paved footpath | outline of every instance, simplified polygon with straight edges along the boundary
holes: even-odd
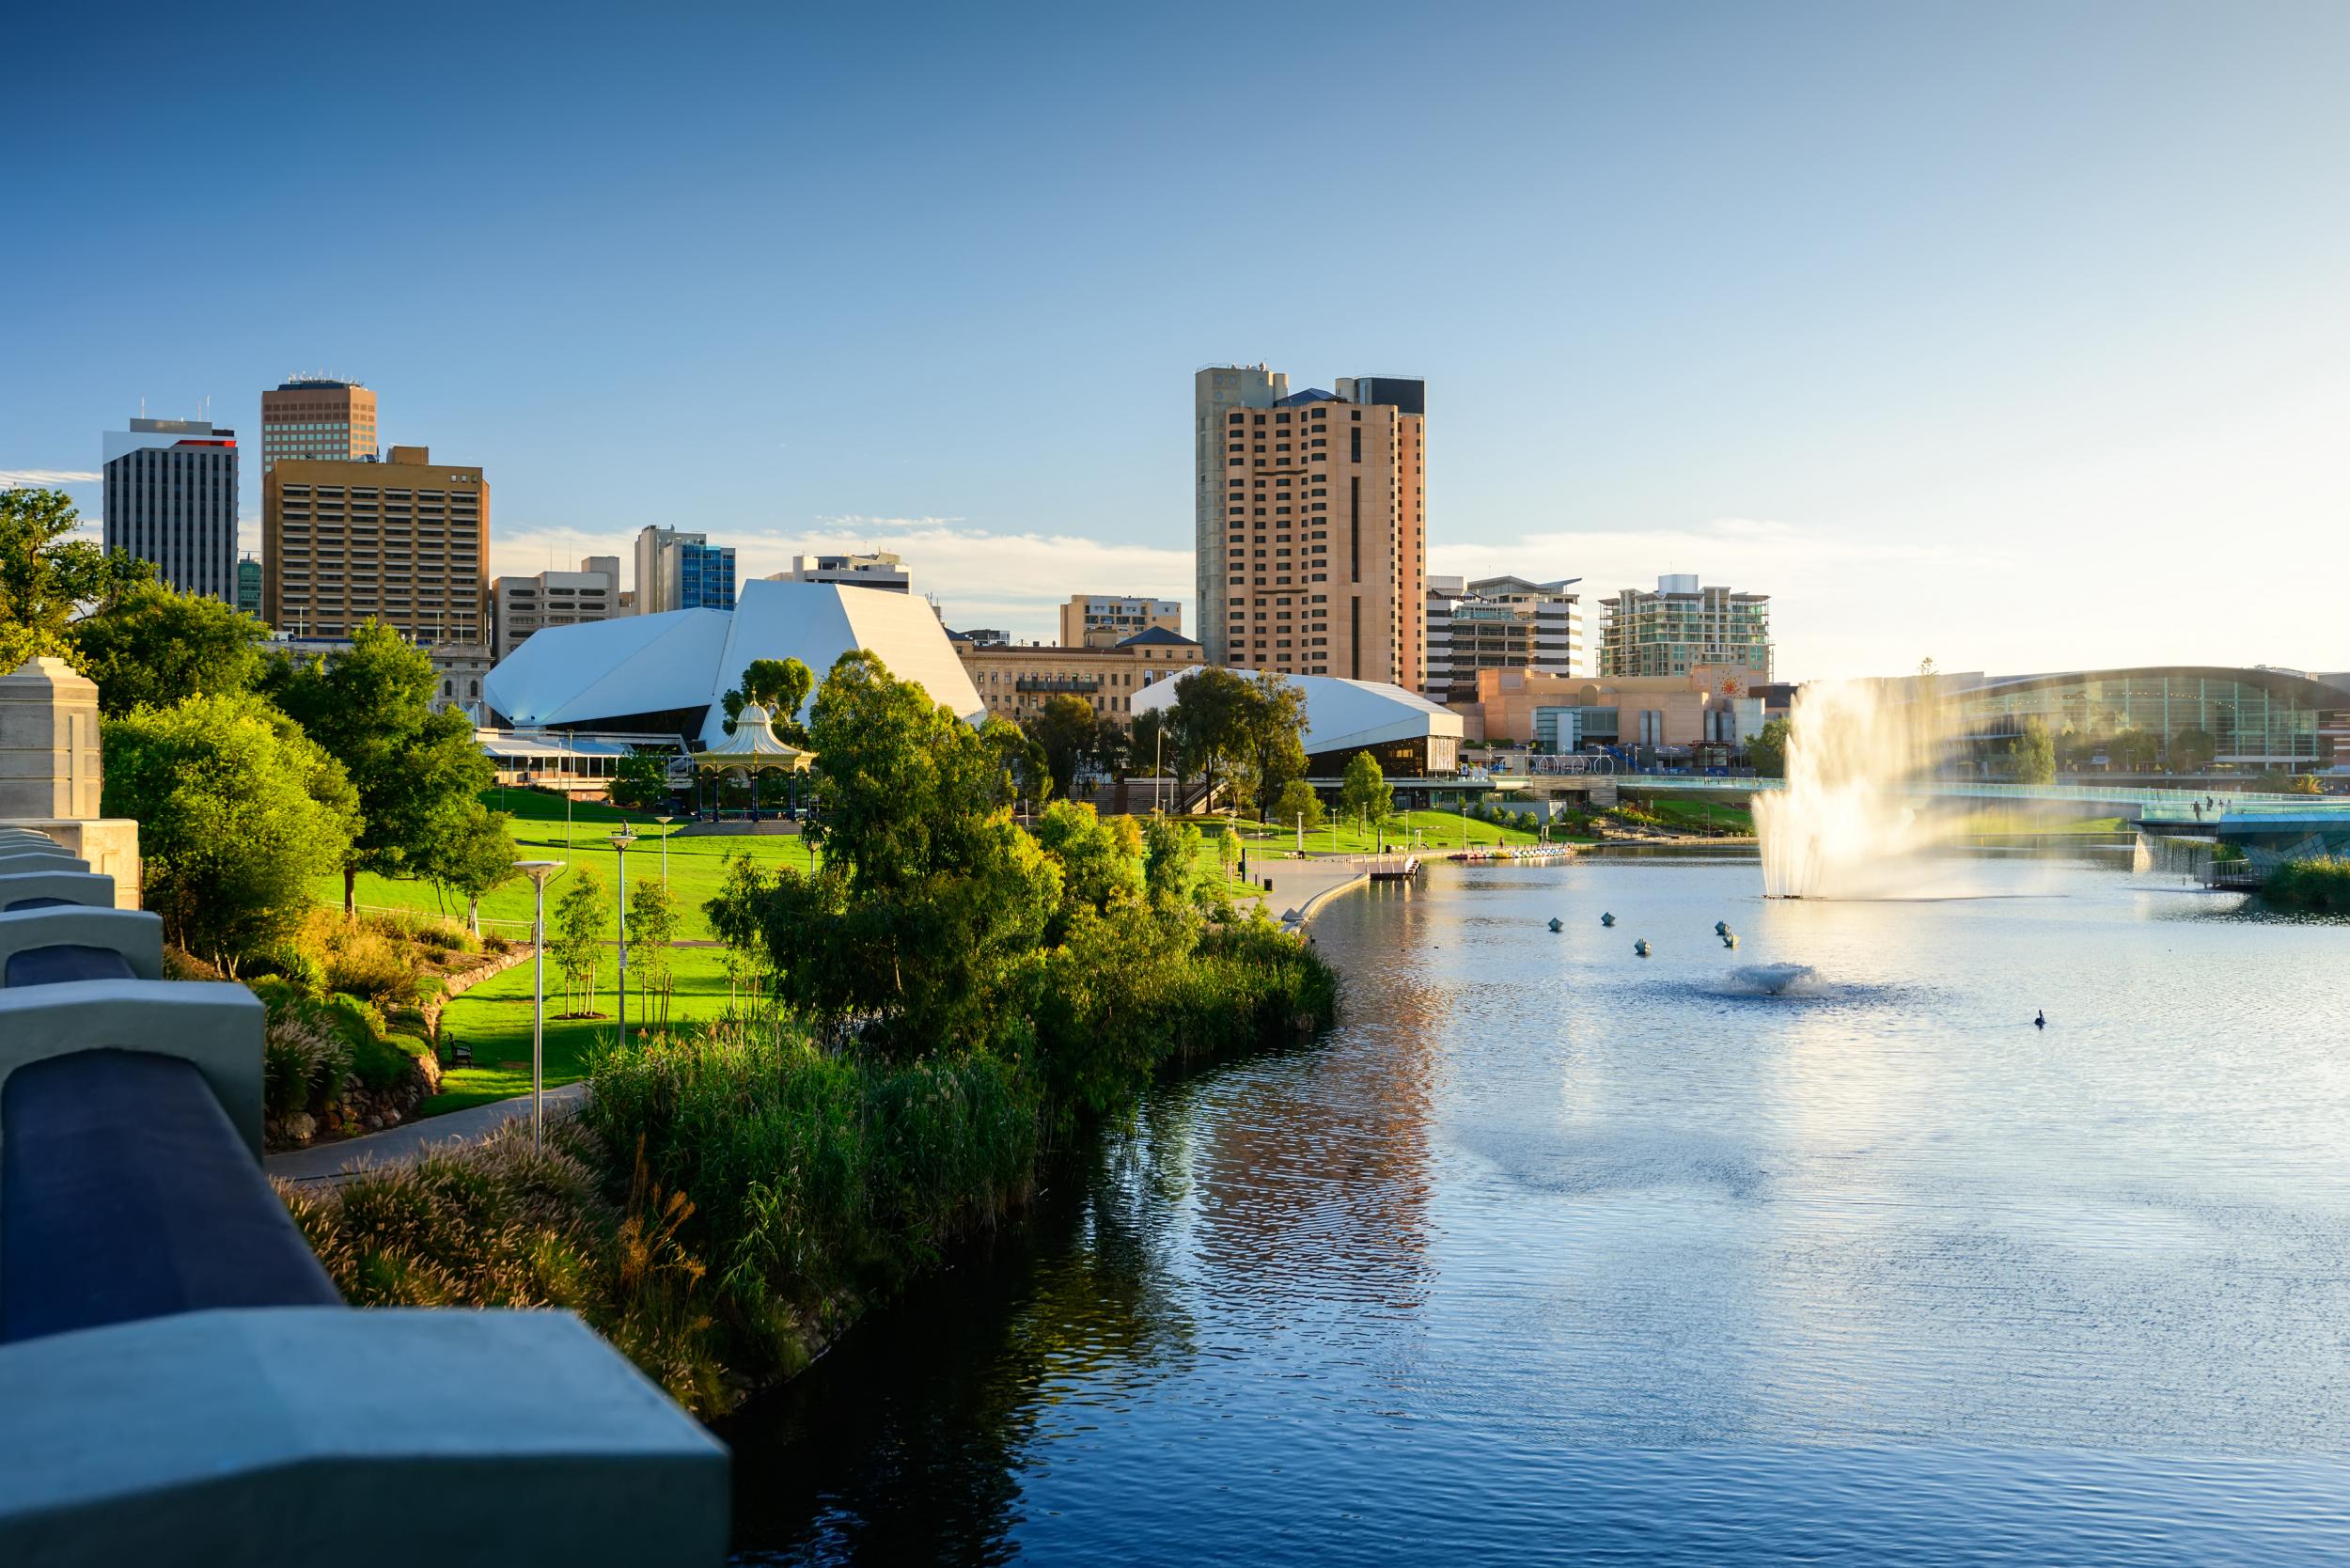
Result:
[[[265,1156],[265,1173],[300,1185],[337,1186],[355,1168],[409,1164],[431,1147],[456,1141],[473,1141],[485,1137],[509,1121],[529,1116],[530,1097],[525,1094],[433,1117],[426,1118],[371,1134]],[[577,1082],[545,1091],[543,1099],[548,1114],[585,1099],[586,1084]]]

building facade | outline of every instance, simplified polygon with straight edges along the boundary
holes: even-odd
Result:
[[[1428,577],[1426,625],[1427,672],[1422,694],[1434,700],[1462,707],[1478,701],[1478,671],[1490,668],[1523,668],[1562,677],[1581,672],[1584,631],[1579,596],[1567,590],[1578,578],[1538,583],[1509,575],[1472,580],[1457,576]]]
[[[1231,412],[1266,409],[1289,395],[1288,377],[1261,363],[1254,366],[1226,365],[1203,368],[1195,374],[1195,586],[1199,635],[1207,663],[1221,665],[1228,663],[1226,582],[1227,558],[1228,429]]]
[[[293,378],[261,394],[262,462],[265,475],[281,459],[331,460],[366,460],[379,454],[376,395],[360,384],[326,377]]]
[[[645,615],[692,608],[732,609],[736,599],[736,563],[733,546],[711,546],[705,535],[650,525],[639,532],[634,546],[634,585],[632,613]]]
[[[491,648],[479,643],[436,643],[427,650],[437,681],[430,707],[434,713],[452,709],[463,712],[478,727],[487,723],[487,710],[482,695],[482,683],[494,663]]]
[[[1488,744],[1530,744],[1550,754],[1602,748],[1629,748],[1674,753],[1703,746],[1736,748],[1758,733],[1768,715],[1762,695],[1738,670],[1700,667],[1675,675],[1589,678],[1551,674],[1522,668],[1480,670],[1477,677],[1478,702],[1465,712],[1473,737]]]
[[[1960,732],[1979,759],[1996,771],[2029,722],[2037,718],[2055,743],[2064,772],[2323,772],[2350,765],[2350,691],[2292,671],[2210,666],[2152,666],[2006,677],[1966,676],[1943,679],[1943,700],[1955,704]]]
[[[488,635],[484,574],[491,497],[481,467],[434,463],[427,447],[394,447],[384,462],[280,459],[263,479],[263,619],[274,628],[298,636],[340,637],[371,618],[392,627],[415,643],[486,643]]]
[[[1772,648],[1769,632],[1769,596],[1701,585],[1697,574],[1661,575],[1654,592],[1626,588],[1601,603],[1601,639],[1597,674],[1608,678],[1681,676],[1704,667],[1730,670],[1747,682],[1772,681]]]
[[[1059,609],[1059,644],[1070,647],[1111,647],[1144,631],[1158,628],[1182,635],[1181,602],[1139,597],[1073,594]]]
[[[102,450],[102,543],[107,550],[119,550],[153,564],[161,580],[182,591],[212,597],[231,605],[237,604],[238,451],[233,431],[203,422],[140,418],[130,419],[127,431],[105,432]]]
[[[518,646],[541,628],[607,619],[619,613],[619,557],[591,557],[582,559],[577,572],[547,571],[525,576],[501,576],[491,584],[493,660],[503,661]]]
[[[791,571],[770,574],[769,580],[838,584],[910,594],[911,577],[898,554],[880,552],[870,554],[795,556]]]
[[[1425,679],[1425,440],[1424,409],[1424,384],[1392,378],[1355,378],[1340,384],[1404,400],[1366,404],[1319,388],[1278,398],[1269,407],[1223,408],[1223,532],[1200,567],[1203,635],[1216,615],[1222,657],[1210,660],[1236,668],[1396,683],[1417,694]]]
[[[248,554],[237,562],[237,608],[243,613],[259,618],[262,599],[262,572],[259,559]]]
[[[1162,628],[1152,628],[1112,647],[1015,645],[988,645],[956,637],[954,648],[989,713],[1016,722],[1040,711],[1056,696],[1070,695],[1087,699],[1098,716],[1130,725],[1136,698],[1142,691],[1204,661],[1199,643]]]

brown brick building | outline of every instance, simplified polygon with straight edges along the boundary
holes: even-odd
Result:
[[[484,578],[491,497],[480,467],[433,463],[427,447],[394,447],[384,462],[281,460],[263,476],[262,619],[274,628],[299,635],[336,637],[374,618],[421,643],[487,643]]]
[[[1040,711],[1056,695],[1075,695],[1089,701],[1098,716],[1113,718],[1123,726],[1131,722],[1135,694],[1204,660],[1199,643],[1156,626],[1110,648],[979,644],[959,635],[953,645],[964,669],[979,691],[989,714],[1014,720]]]

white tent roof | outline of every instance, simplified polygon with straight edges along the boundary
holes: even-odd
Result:
[[[1432,736],[1462,737],[1465,729],[1461,716],[1445,707],[1392,684],[1318,676],[1290,676],[1291,683],[1305,693],[1307,721],[1302,742],[1308,753],[1314,754]],[[1176,677],[1136,692],[1132,711],[1138,713],[1173,705],[1182,682],[1201,666],[1191,666]]]
[[[926,600],[866,587],[754,580],[744,585],[734,611],[697,608],[540,630],[493,670],[484,682],[484,700],[516,726],[578,726],[640,713],[707,706],[701,740],[713,744],[725,739],[720,697],[739,683],[744,669],[753,659],[797,657],[821,682],[840,654],[863,647],[878,654],[895,676],[918,682],[932,698],[976,724],[985,708]]]

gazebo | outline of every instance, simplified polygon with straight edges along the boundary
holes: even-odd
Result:
[[[734,731],[691,758],[698,778],[740,771],[753,782],[753,817],[757,816],[757,777],[763,773],[804,773],[811,764],[812,753],[788,744],[775,734],[771,713],[762,704],[747,703],[736,716]]]

